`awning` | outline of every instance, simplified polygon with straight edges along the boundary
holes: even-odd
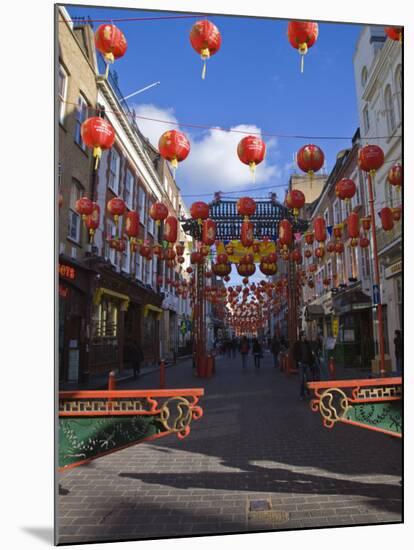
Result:
[[[334,305],[336,314],[340,315],[342,314],[360,310],[369,309],[372,307],[372,302],[370,297],[359,289],[351,289],[343,292],[338,295],[334,297]]]
[[[157,314],[156,318],[158,321],[161,317],[162,312],[163,314],[163,310],[160,308],[151,304],[145,304],[143,312],[144,313],[144,317],[147,317],[150,310],[156,313]]]
[[[121,302],[121,311],[126,311],[128,308],[130,300],[129,296],[112,290],[104,287],[100,287],[96,289],[93,300],[94,305],[99,305],[101,302],[103,294],[119,299]]]
[[[315,305],[309,305],[305,307],[305,319],[308,320],[316,319],[320,317],[324,317],[325,313],[323,306],[314,304]]]

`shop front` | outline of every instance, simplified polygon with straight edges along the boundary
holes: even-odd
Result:
[[[335,317],[337,328],[337,333],[334,354],[335,361],[345,367],[365,369],[371,369],[371,361],[374,357],[372,310],[372,305],[371,298],[358,288],[353,288],[344,290],[335,295],[333,300]]]
[[[59,362],[59,383],[82,381],[85,377],[87,344],[86,339],[86,316],[88,304],[88,294],[90,283],[90,278],[95,276],[95,272],[87,268],[70,258],[61,255],[59,259],[58,271],[59,275],[58,300],[58,311],[59,329],[58,340]]]
[[[174,360],[178,352],[179,329],[178,322],[179,298],[170,292],[165,292],[163,302],[162,300],[163,320],[162,349],[162,355],[164,359]]]

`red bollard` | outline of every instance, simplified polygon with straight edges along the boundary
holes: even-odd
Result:
[[[161,359],[160,362],[160,387],[161,389],[165,387],[165,363],[163,359]]]
[[[330,356],[328,366],[329,374],[331,379],[335,379],[336,373],[336,369],[334,360],[333,356]]]
[[[108,379],[108,391],[114,391],[116,388],[116,376],[115,371],[110,371]]]

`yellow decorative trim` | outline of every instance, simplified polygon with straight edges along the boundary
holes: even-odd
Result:
[[[102,299],[103,293],[113,297],[117,298],[121,300],[121,311],[127,311],[129,304],[130,300],[129,296],[103,287],[100,287],[96,289],[93,300],[94,305],[99,305]]]
[[[149,311],[153,311],[153,312],[157,313],[156,319],[159,320],[161,317],[162,312],[163,314],[163,310],[160,308],[151,304],[146,304],[143,311],[144,313],[144,317],[147,317]]]

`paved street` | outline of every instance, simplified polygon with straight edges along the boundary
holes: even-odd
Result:
[[[59,520],[60,543],[147,538],[294,528],[390,522],[401,521],[401,441],[379,433],[340,424],[331,430],[323,427],[319,414],[311,412],[308,403],[299,401],[298,377],[287,378],[272,366],[270,356],[267,352],[261,370],[255,373],[251,355],[247,371],[242,373],[239,355],[235,360],[218,358],[215,376],[210,381],[193,378],[190,361],[166,370],[167,387],[205,387],[205,396],[199,401],[204,410],[203,418],[193,423],[190,437],[181,441],[174,436],[138,445],[97,460],[60,475]],[[157,388],[158,376],[154,373],[136,382],[124,382],[123,388]],[[271,509],[260,511],[263,504]]]

